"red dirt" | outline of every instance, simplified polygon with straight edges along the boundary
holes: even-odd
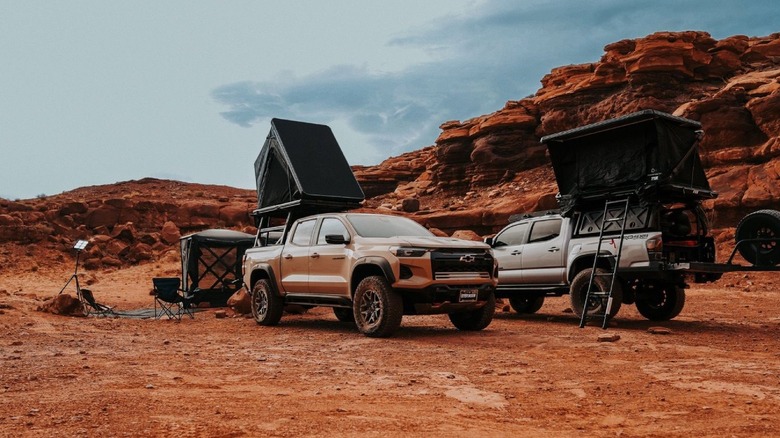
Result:
[[[215,318],[216,309],[207,309],[183,321],[65,317],[34,311],[43,300],[56,294],[71,274],[73,265],[66,261],[33,270],[11,269],[0,273],[0,326],[5,333],[0,344],[0,436],[145,436],[174,434],[188,436],[420,436],[580,436],[583,432],[593,436],[771,436],[780,428],[780,315],[779,274],[729,274],[716,284],[689,290],[686,308],[675,321],[660,323],[644,320],[632,306],[624,306],[608,333],[621,336],[616,342],[596,342],[604,332],[595,326],[579,329],[565,297],[548,299],[539,313],[529,317],[501,311],[486,330],[476,333],[457,332],[445,316],[405,317],[400,331],[391,339],[369,339],[337,320],[328,309],[315,309],[303,315],[285,315],[279,327],[261,327],[245,317]],[[161,261],[120,270],[88,272],[82,277],[99,301],[123,310],[151,308],[150,277],[177,274],[177,256],[172,252]],[[665,335],[649,333],[648,328],[662,326],[672,331]]]

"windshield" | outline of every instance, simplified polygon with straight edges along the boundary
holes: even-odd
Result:
[[[364,237],[372,237],[385,238],[399,236],[412,236],[429,237],[434,235],[424,227],[410,219],[400,217],[377,215],[361,215],[351,214],[346,216],[358,235]]]

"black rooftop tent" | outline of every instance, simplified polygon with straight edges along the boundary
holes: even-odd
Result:
[[[330,128],[324,125],[273,118],[271,122],[271,129],[254,164],[257,187],[258,207],[253,213],[258,228],[260,244],[272,243],[278,236],[270,237],[265,232],[282,233],[287,229],[283,226],[271,227],[271,218],[283,218],[288,226],[295,219],[312,214],[347,210],[359,207],[365,196]]]
[[[183,289],[194,296],[193,303],[208,302],[213,306],[224,306],[227,300],[241,285],[243,256],[246,250],[253,246],[255,239],[253,235],[237,231],[218,229],[213,229],[185,236],[180,239],[182,267],[182,281]]]
[[[702,199],[713,198],[718,195],[711,190],[698,153],[698,144],[702,134],[699,122],[675,116],[655,110],[644,110],[632,114],[546,136],[540,140],[547,145],[559,189],[559,203],[563,212],[568,214],[574,207],[590,202],[602,202],[607,198],[633,194],[648,202],[663,193],[665,199]]]
[[[285,210],[294,207],[309,207],[313,210],[318,210],[317,206],[331,210],[335,207],[343,209],[358,207],[364,199],[364,195],[330,128],[324,125],[273,118],[271,122],[271,129],[268,135],[254,166],[257,185],[258,207],[254,214]]]

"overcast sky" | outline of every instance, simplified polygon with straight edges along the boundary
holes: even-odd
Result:
[[[330,125],[350,164],[375,164],[391,156],[433,144],[442,121],[466,119],[500,109],[507,100],[518,100],[535,92],[543,75],[558,66],[599,60],[607,43],[666,30],[704,30],[719,38],[739,34],[763,36],[780,31],[779,1],[581,0],[482,0],[176,1],[79,0],[71,1],[0,0],[0,197],[13,199],[56,194],[79,187],[150,177],[254,188],[253,162],[269,130],[272,116]]]

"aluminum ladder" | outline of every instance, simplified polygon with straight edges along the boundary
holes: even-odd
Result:
[[[622,251],[629,208],[629,198],[606,202],[604,208],[596,252],[588,284],[579,327],[583,328],[588,318],[602,318],[602,329],[606,329],[613,303],[613,293]],[[604,236],[611,224],[617,224],[620,229],[620,236],[614,253],[610,252],[602,253],[602,246],[604,242],[609,240],[614,242],[615,236]],[[604,291],[593,289],[594,283],[599,276],[609,277],[609,289]],[[599,309],[603,309],[603,313],[587,314],[592,299],[594,303],[600,302]],[[596,272],[597,268],[601,259],[609,259],[610,270]],[[619,208],[622,214],[615,216],[613,212]]]

